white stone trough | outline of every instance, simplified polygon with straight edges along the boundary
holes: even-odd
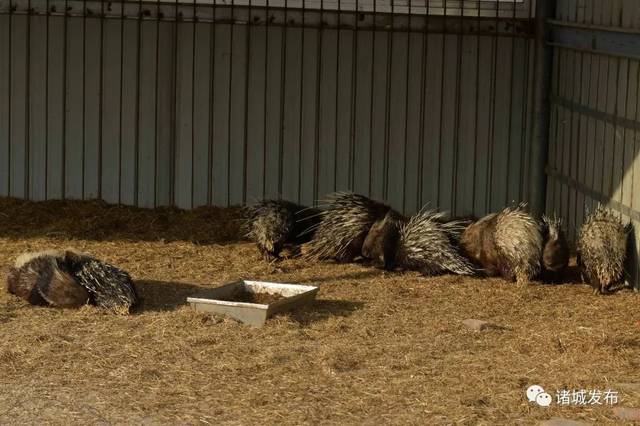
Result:
[[[198,311],[209,313],[227,315],[251,326],[262,327],[268,318],[278,313],[298,308],[314,300],[319,288],[314,286],[242,280],[223,285],[217,288],[207,291],[206,298],[188,297],[187,302]],[[233,301],[233,296],[239,292],[243,292],[255,295],[269,295],[280,296],[279,300],[266,303],[252,303]]]

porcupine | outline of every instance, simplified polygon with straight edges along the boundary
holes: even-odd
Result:
[[[622,281],[624,277],[624,267],[627,251],[627,245],[628,235],[631,229],[630,224],[624,225],[623,222],[600,204],[595,211],[587,217],[581,228],[577,242],[578,260],[583,276],[594,288],[594,293],[608,293],[612,286]]]
[[[394,210],[390,209],[383,218],[379,219],[373,224],[366,237],[363,243],[361,252],[363,257],[376,261],[382,261],[385,270],[393,270],[396,266],[396,258],[398,246],[400,238],[400,227],[407,222],[407,218]]]
[[[89,302],[89,295],[86,289],[80,285],[77,279],[70,273],[65,251],[50,251],[26,253],[18,257],[14,265],[9,271],[7,278],[7,291],[26,300],[33,305],[62,307],[64,308],[79,307]]]
[[[71,268],[71,271],[81,285],[86,288],[90,295],[92,304],[102,308],[108,309],[114,312],[124,314],[129,313],[134,306],[138,303],[138,298],[131,277],[127,272],[109,264],[83,253],[75,251],[67,251],[67,258]]]
[[[549,216],[543,215],[541,223],[541,228],[543,236],[544,246],[542,254],[542,277],[545,282],[558,282],[562,280],[564,272],[568,266],[570,253],[568,243],[564,232],[562,228],[562,220],[553,216]]]
[[[520,283],[527,283],[541,272],[541,260],[543,248],[543,239],[538,222],[524,210],[524,204],[515,207],[508,207],[497,213],[489,214],[466,228],[460,237],[460,245],[465,254],[476,263],[483,268],[487,275],[501,275],[506,279]]]
[[[476,268],[460,252],[457,246],[457,242],[464,227],[462,221],[455,220],[445,221],[443,213],[427,210],[423,210],[412,216],[406,223],[399,226],[399,235],[396,262],[402,268],[421,271],[424,275],[436,275],[450,273],[461,275],[476,275]]]
[[[22,254],[17,260],[15,265],[9,272],[7,279],[7,291],[27,300],[30,304],[63,307],[78,307],[88,303],[118,312],[128,312],[137,302],[137,297],[129,275],[125,272],[74,249],[69,249],[62,251],[48,251]]]
[[[374,224],[368,234],[363,245],[362,252],[363,256],[372,259],[382,261],[386,270],[392,270],[398,267],[405,269],[413,269],[422,271],[426,275],[433,275],[449,272],[466,275],[471,275],[475,273],[473,266],[460,254],[456,246],[456,242],[465,222],[456,220],[446,221],[443,214],[424,210],[409,219],[391,209],[385,216]]]
[[[310,242],[306,245],[304,254],[305,258],[313,260],[333,259],[339,262],[350,262],[362,254],[362,248],[366,237],[374,223],[385,216],[392,209],[387,205],[370,199],[362,195],[349,192],[338,192],[329,196],[329,207],[321,213],[321,222],[314,227],[315,233]]]
[[[285,200],[264,200],[245,208],[245,221],[244,226],[245,234],[250,240],[255,242],[264,259],[268,261],[278,259],[283,248],[288,245],[296,246],[309,241],[313,235],[312,228],[320,222],[320,213],[318,209],[305,207]]]

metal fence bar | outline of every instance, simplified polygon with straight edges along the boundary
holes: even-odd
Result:
[[[370,77],[371,80],[369,90],[370,88],[369,122],[370,145],[368,162],[369,166],[368,175],[368,192],[370,196],[373,191],[373,170],[374,152],[373,148],[374,144],[374,91],[375,79],[376,49],[377,27],[377,11],[376,4],[374,1],[373,8],[373,30],[371,48],[371,64],[372,62]]]
[[[570,177],[551,169],[547,169],[547,175],[558,182],[584,194],[589,197],[602,204],[610,207],[630,218],[635,221],[640,221],[640,211],[635,210],[630,207],[611,199],[608,195],[603,194],[585,185]]]
[[[31,140],[30,136],[31,120],[31,56],[31,15],[27,15],[26,26],[26,46],[27,50],[26,55],[26,63],[25,67],[26,71],[25,110],[25,143],[24,174],[24,195],[28,200],[30,197],[30,148]],[[28,0],[28,10],[31,10],[31,0]]]
[[[554,19],[548,19],[547,23],[552,25],[555,27],[562,27],[586,30],[604,32],[608,32],[620,34],[629,34],[640,35],[640,29],[634,28],[628,28],[617,26],[599,25],[587,24],[575,22],[570,22]]]
[[[264,78],[263,109],[264,113],[263,120],[263,147],[262,156],[263,160],[262,179],[262,197],[267,199],[267,190],[266,186],[267,178],[267,132],[267,111],[268,105],[267,98],[268,92],[267,88],[268,84],[269,57],[268,53],[269,47],[270,23],[270,1],[267,0],[265,10],[266,25],[265,38],[264,65]]]
[[[485,205],[487,210],[491,210],[493,205],[492,191],[493,185],[493,164],[495,140],[496,115],[497,67],[498,66],[497,59],[498,43],[497,30],[492,39],[492,57],[491,80],[491,103],[489,142],[489,148],[487,152],[488,156],[487,165],[487,184],[485,188]],[[495,26],[498,27],[499,13],[499,3],[496,3],[495,18]]]
[[[508,127],[508,133],[509,137],[507,141],[507,151],[506,155],[507,161],[507,176],[510,176],[511,167],[512,137],[513,113],[514,83],[514,74],[515,52],[514,39],[511,39],[510,73],[509,94],[509,106]],[[510,192],[509,189],[509,184],[505,185],[505,202],[517,202],[520,200],[510,200],[509,197]],[[513,16],[514,20],[516,9],[514,7]],[[515,0],[514,1],[514,5],[515,7]]]
[[[297,198],[298,203],[302,203],[302,192],[303,170],[302,164],[303,152],[303,103],[303,99],[305,79],[305,71],[304,67],[305,61],[305,0],[302,0],[302,16],[301,21],[302,23],[300,51],[300,85],[298,109],[298,175]]]
[[[44,163],[44,200],[48,199],[49,189],[48,174],[49,138],[49,131],[48,133],[49,125],[49,55],[50,45],[49,41],[50,23],[50,10],[49,0],[46,0],[46,7],[47,12],[46,16],[45,35],[46,40],[45,45],[45,56],[46,54],[45,63],[45,131],[44,150],[45,154]]]
[[[418,165],[417,169],[418,175],[418,181],[416,199],[416,205],[420,208],[425,204],[423,199],[424,189],[424,163],[425,141],[426,128],[425,115],[427,111],[426,88],[427,62],[429,43],[429,38],[426,30],[422,35],[422,40],[423,46],[422,50],[420,76],[421,85],[420,88],[420,119],[419,136]],[[425,28],[429,28],[429,0],[426,3],[426,11],[424,19],[424,24]]]
[[[13,97],[12,93],[13,71],[13,66],[12,62],[13,54],[13,7],[10,7],[9,12],[8,56],[8,82],[9,80],[8,89],[8,118],[7,139],[8,137],[7,146],[7,156],[8,160],[7,165],[8,169],[7,174],[7,195],[12,196],[12,168],[11,166],[12,152],[11,148],[12,144],[12,132],[13,122],[12,118],[13,114]]]
[[[552,95],[549,100],[554,104],[580,113],[604,122],[624,128],[631,129],[636,131],[640,129],[640,120],[636,120],[624,118],[612,114],[597,110],[563,97]]]
[[[530,93],[530,69],[536,65],[531,63],[530,41],[525,41],[525,52],[524,57],[526,58],[528,66],[525,67],[525,73],[524,80],[526,84],[523,87],[523,94],[524,106],[522,110],[522,118],[521,140],[524,145],[521,151],[520,164],[524,164],[528,175],[531,173],[531,167],[527,165],[527,161],[531,156],[531,142],[528,133],[530,119],[529,114],[530,101],[529,97]],[[520,176],[520,192],[527,198],[530,194],[527,182],[523,172]],[[533,17],[533,8],[532,3],[529,3],[528,15]]]
[[[244,121],[243,144],[243,167],[242,203],[247,204],[247,192],[248,172],[247,168],[248,138],[248,125],[249,85],[249,74],[250,76],[249,68],[251,53],[252,25],[247,26],[247,32],[245,50],[245,62],[247,69],[245,70],[244,91]],[[251,21],[252,2],[249,0],[249,21]]]
[[[138,13],[136,63],[136,98],[135,121],[135,135],[134,158],[134,204],[139,206],[139,171],[140,157],[139,153],[140,141],[140,95],[141,73],[141,61],[142,29],[142,0],[138,0]]]
[[[554,3],[550,1],[540,1],[536,3],[536,49],[534,79],[535,83],[534,90],[534,115],[531,157],[531,190],[530,197],[533,210],[539,213],[543,211],[547,188],[545,174],[541,169],[546,165],[548,156],[549,142],[550,113],[547,97],[550,92],[551,67],[553,54],[551,50],[545,46],[547,34],[547,29],[545,25],[545,19],[552,15]]]
[[[353,166],[355,154],[355,126],[356,104],[355,100],[356,96],[357,78],[356,79],[357,71],[357,66],[359,29],[358,18],[355,21],[355,26],[353,35],[352,48],[351,89],[350,120],[349,157],[349,181],[348,188],[351,189],[354,187],[355,175],[355,171]],[[358,0],[356,0],[356,11],[359,5]]]

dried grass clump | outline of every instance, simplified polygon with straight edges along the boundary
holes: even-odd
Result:
[[[0,236],[26,237],[45,236],[61,238],[74,238],[98,240],[120,240],[127,239],[151,241],[188,241],[201,244],[214,243],[222,243],[240,239],[241,233],[240,208],[201,207],[188,211],[170,207],[164,207],[152,210],[119,205],[110,205],[100,201],[49,201],[36,203],[10,198],[0,198],[0,219],[2,223],[0,230]]]

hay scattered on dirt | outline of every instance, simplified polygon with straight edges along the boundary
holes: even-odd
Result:
[[[71,310],[32,307],[6,293],[0,293],[0,389],[0,423],[180,423],[285,423],[497,424],[530,423],[556,416],[580,419],[597,424],[615,422],[609,406],[539,408],[526,401],[524,392],[530,384],[542,385],[554,398],[557,389],[612,389],[620,391],[620,405],[639,407],[640,394],[617,384],[640,381],[640,337],[638,295],[628,290],[596,298],[588,286],[575,284],[518,286],[501,280],[446,276],[426,279],[414,273],[388,273],[363,265],[308,264],[296,259],[270,264],[261,261],[253,244],[234,241],[236,210],[204,209],[189,213],[168,209],[155,212],[91,203],[28,203],[0,199],[0,272],[3,276],[21,251],[75,246],[131,272],[143,302],[137,313],[122,318],[91,307]],[[229,319],[198,314],[185,305],[186,297],[206,294],[208,289],[239,278],[319,285],[318,301],[303,310],[277,316],[261,329],[250,328]],[[460,322],[470,317],[489,321],[503,328],[479,332],[471,331]]]
[[[9,198],[0,198],[0,223],[2,223],[1,235],[24,238],[36,236],[46,236],[55,238],[103,240],[168,241],[187,241],[198,244],[222,243],[237,239],[240,235],[241,217],[239,208],[202,207],[189,211],[168,207],[151,210],[118,205],[110,205],[100,201],[51,201],[35,203]]]

